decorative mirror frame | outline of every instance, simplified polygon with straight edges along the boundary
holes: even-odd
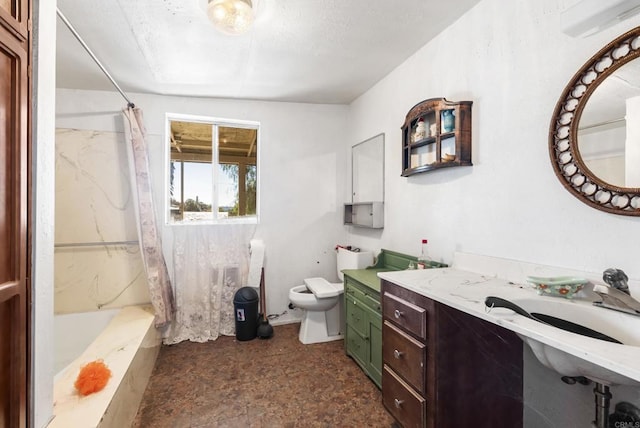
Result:
[[[566,189],[583,202],[597,209],[615,214],[634,216],[640,216],[640,188],[628,188],[612,185],[602,180],[592,173],[585,164],[578,149],[578,126],[583,110],[594,91],[606,78],[622,66],[640,56],[640,27],[636,27],[612,41],[592,57],[573,77],[563,92],[555,108],[550,126],[549,137],[549,152],[555,173]]]

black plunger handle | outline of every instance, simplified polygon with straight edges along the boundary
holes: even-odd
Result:
[[[498,297],[492,296],[488,296],[485,300],[485,305],[490,308],[496,307],[500,307],[509,309],[521,315],[536,321],[543,322],[538,319],[522,308],[514,303],[504,299]]]

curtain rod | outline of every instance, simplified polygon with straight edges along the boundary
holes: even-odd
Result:
[[[57,8],[56,9],[57,14],[70,31],[91,57],[101,70],[111,82],[122,96],[126,100],[129,107],[133,108],[135,105],[127,96],[120,87],[96,56],[82,38],[72,25],[60,10],[61,9]]]

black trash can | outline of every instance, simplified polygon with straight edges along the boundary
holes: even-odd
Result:
[[[259,299],[258,294],[254,288],[250,287],[242,287],[234,294],[234,304],[236,339],[239,341],[246,341],[254,339],[257,335],[258,315],[258,307]]]

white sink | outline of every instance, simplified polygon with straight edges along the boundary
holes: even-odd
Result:
[[[552,316],[590,328],[620,341],[622,344],[611,343],[588,337],[580,336],[584,341],[593,341],[592,345],[604,347],[613,355],[626,347],[640,347],[640,317],[625,314],[611,310],[593,306],[590,301],[580,300],[571,300],[553,297],[510,299],[514,303],[530,313],[538,313]],[[595,364],[523,335],[517,335],[530,347],[537,358],[543,365],[556,371],[564,376],[583,376],[593,381],[608,385],[629,385],[638,386],[640,382],[634,380]]]

